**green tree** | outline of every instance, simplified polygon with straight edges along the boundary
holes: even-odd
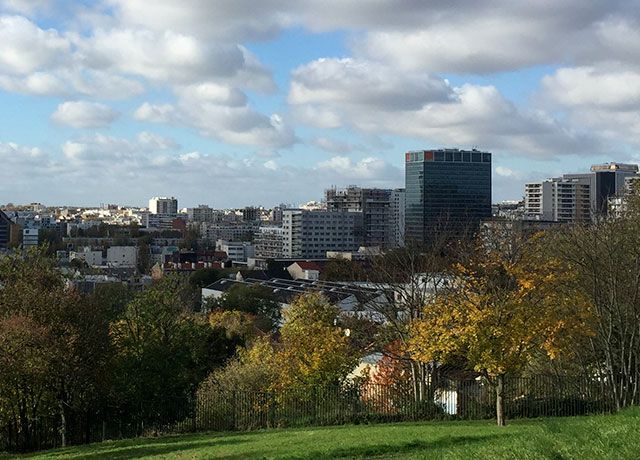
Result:
[[[226,361],[234,353],[234,344],[229,341],[222,331],[211,328],[204,316],[192,313],[189,305],[191,292],[186,280],[175,276],[167,276],[146,290],[139,293],[126,307],[121,319],[113,324],[111,333],[116,352],[116,394],[123,410],[136,417],[148,420],[176,417],[180,409],[186,405],[202,380],[212,369]]]

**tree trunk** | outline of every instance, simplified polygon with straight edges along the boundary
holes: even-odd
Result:
[[[496,377],[496,404],[497,426],[505,426],[504,405],[504,376],[505,375],[501,374]]]
[[[62,401],[59,401],[60,414],[61,420],[60,430],[61,440],[61,447],[66,447],[67,442],[66,435],[67,426],[66,425],[66,417],[65,413],[64,404]]]

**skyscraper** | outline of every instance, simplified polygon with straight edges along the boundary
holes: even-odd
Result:
[[[149,212],[152,214],[159,214],[169,216],[176,216],[178,209],[178,200],[173,197],[154,197],[149,200]]]
[[[480,221],[491,216],[491,153],[475,150],[467,151],[455,149],[442,149],[440,150],[416,151],[407,152],[405,157],[406,191],[405,231],[407,244],[425,244],[440,236],[452,237],[459,236],[467,231],[475,231]]]

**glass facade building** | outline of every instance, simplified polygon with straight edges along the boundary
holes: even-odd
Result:
[[[492,182],[491,153],[476,150],[466,151],[454,149],[413,151],[406,153],[405,162],[406,186],[405,237],[407,243],[420,245],[430,242],[442,232],[452,236],[458,236],[469,230],[475,231],[480,221],[491,217],[491,202]]]

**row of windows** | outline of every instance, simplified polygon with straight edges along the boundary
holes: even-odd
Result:
[[[491,163],[491,153],[474,151],[419,151],[417,152],[407,152],[405,158],[406,162],[453,162],[476,163]]]

